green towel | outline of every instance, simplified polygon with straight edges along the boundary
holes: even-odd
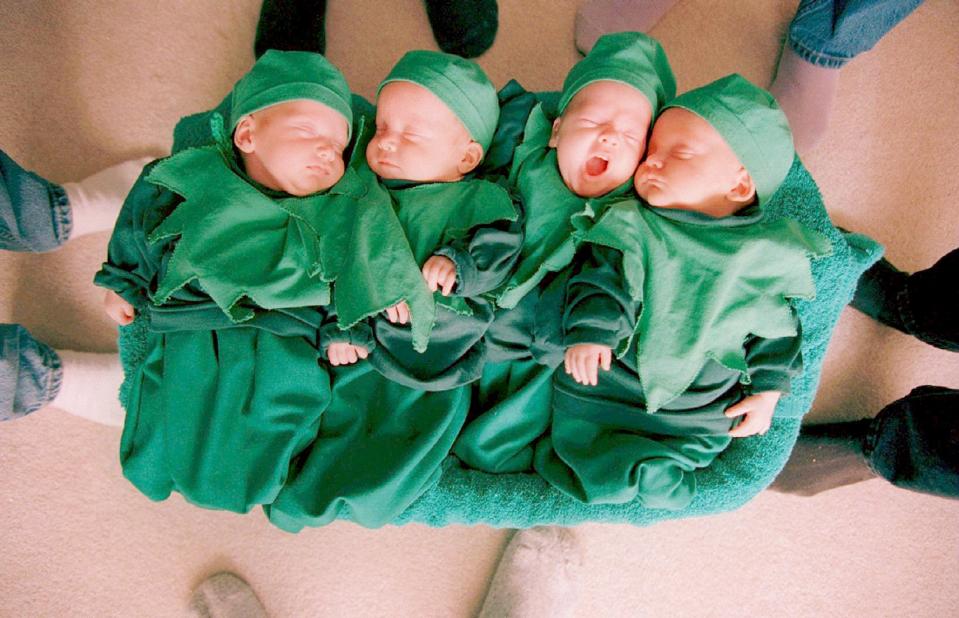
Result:
[[[802,416],[810,409],[817,389],[827,345],[843,308],[850,302],[859,275],[882,255],[881,245],[861,235],[844,236],[830,221],[815,183],[797,157],[783,186],[768,205],[769,213],[787,215],[824,234],[833,243],[833,254],[812,264],[818,294],[813,301],[797,301],[796,306],[803,328],[804,372],[793,381],[792,392],[781,400],[770,431],[765,435],[736,440],[711,466],[698,474],[696,496],[687,508],[676,511],[643,508],[636,502],[619,505],[587,505],[564,496],[533,474],[495,475],[463,469],[455,458],[448,458],[439,481],[396,520],[396,525],[414,522],[435,526],[471,524],[518,528],[552,524],[573,525],[590,521],[647,525],[660,521],[720,513],[740,508],[771,483],[786,462],[797,438]],[[147,325],[141,316],[132,325],[120,328],[120,353],[127,375],[132,375],[144,358]],[[121,389],[121,399],[125,404],[130,394],[128,384]]]

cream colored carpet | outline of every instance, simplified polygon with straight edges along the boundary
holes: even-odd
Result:
[[[192,587],[215,570],[230,569],[249,579],[273,616],[468,616],[477,611],[508,533],[481,527],[434,530],[418,526],[369,531],[342,523],[292,536],[272,529],[258,513],[243,517],[193,509],[177,497],[153,505],[122,479],[117,461],[118,432],[48,409],[0,429],[0,616],[183,616]],[[580,616],[946,616],[959,607],[959,503],[896,490],[878,480],[808,499],[766,493],[737,513],[640,529],[618,526],[582,526],[588,572]],[[0,0],[0,146],[28,167],[57,181],[74,180],[130,156],[165,152],[177,117],[214,105],[249,65],[259,0]],[[929,0],[870,52],[845,68],[830,134],[806,162],[819,182],[835,222],[886,242],[892,261],[909,270],[924,268],[959,243],[959,116],[959,5],[949,0]],[[107,234],[79,240],[59,252],[37,256],[0,253],[0,320],[20,322],[56,347],[106,351],[115,348],[115,332],[99,308],[101,294],[89,283],[105,253]],[[959,357],[933,349],[848,311],[838,326],[811,421],[868,416],[921,383],[959,387]],[[768,84],[795,1],[683,0],[652,33],[664,42],[683,91],[732,71]],[[393,62],[407,49],[434,46],[420,1],[332,0],[328,20],[329,57],[343,69],[356,92],[369,96]],[[480,60],[498,86],[513,76],[530,89],[557,89],[577,56],[571,40],[576,0],[501,0],[501,30],[494,48]]]

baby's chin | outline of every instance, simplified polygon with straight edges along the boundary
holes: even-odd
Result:
[[[575,194],[580,197],[589,198],[596,198],[607,194],[621,185],[628,180],[628,176],[620,180],[607,174],[594,176],[581,172],[570,178],[563,174],[564,185]]]
[[[313,175],[297,179],[288,183],[288,186],[283,188],[285,192],[296,197],[305,197],[328,189],[334,186],[342,177],[344,173],[340,172],[323,175]]]

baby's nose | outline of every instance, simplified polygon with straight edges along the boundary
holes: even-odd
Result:
[[[613,146],[617,146],[619,142],[618,136],[615,131],[609,130],[605,130],[600,136],[600,142],[606,145]]]
[[[383,137],[379,139],[377,146],[381,150],[391,152],[395,151],[396,146],[394,140],[388,137]]]

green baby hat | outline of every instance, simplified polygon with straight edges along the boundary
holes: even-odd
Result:
[[[693,112],[707,121],[717,130],[735,153],[754,181],[760,205],[766,203],[779,187],[789,172],[794,158],[794,146],[787,118],[772,95],[765,90],[753,84],[738,74],[731,74],[699,88],[686,92],[667,104],[666,108],[677,107]]]
[[[486,74],[476,63],[451,54],[425,50],[416,50],[405,53],[378,87],[377,96],[384,86],[390,82],[405,81],[422,86],[438,97],[461,120],[473,139],[481,145],[485,154],[492,140],[499,118],[499,106],[496,91]]]
[[[619,32],[601,36],[590,52],[571,69],[565,80],[558,110],[561,115],[576,93],[592,83],[605,80],[619,82],[636,88],[647,98],[652,108],[654,118],[665,103],[676,94],[676,81],[665,53],[658,41],[640,32]]]
[[[256,62],[247,74],[238,81],[232,90],[231,129],[235,127],[244,116],[276,104],[299,99],[313,100],[329,107],[345,117],[351,134],[353,118],[350,91],[344,75],[323,56],[312,52],[268,50]]]

